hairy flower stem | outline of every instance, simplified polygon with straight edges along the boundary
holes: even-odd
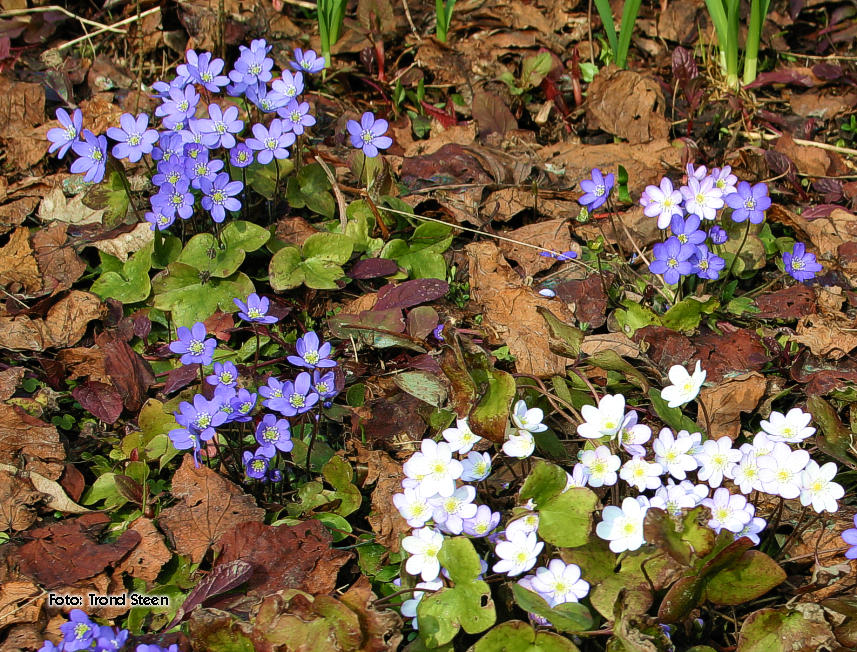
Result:
[[[276,173],[276,177],[274,194],[273,203],[274,204],[273,209],[276,214],[278,204],[279,196],[280,173],[280,169],[278,159],[274,158]]]
[[[308,480],[312,478],[310,463],[311,465],[311,455],[318,432],[318,428],[320,415],[320,409],[318,414],[317,414],[313,424],[309,442],[308,443],[305,464],[305,470]]]
[[[798,538],[798,536],[804,533],[811,525],[819,520],[821,516],[815,516],[803,523],[804,518],[809,509],[809,506],[805,506],[799,516],[792,532],[773,558],[778,560],[782,558],[794,540]]]
[[[749,234],[750,226],[750,221],[751,220],[747,219],[747,223],[742,240],[736,252],[725,277],[723,282],[724,286],[729,279],[730,279],[736,262],[747,240]]]
[[[709,438],[711,435],[711,421],[710,416],[707,409],[705,405],[701,399],[698,395],[696,401],[703,415],[705,422],[706,430],[706,434]]]
[[[259,363],[260,343],[260,338],[257,324],[253,321],[253,330],[255,336],[256,344],[254,355],[254,362],[253,369],[254,373],[255,373]]]

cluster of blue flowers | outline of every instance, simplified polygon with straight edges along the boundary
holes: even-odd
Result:
[[[231,177],[234,170],[249,167],[255,160],[264,165],[290,157],[289,148],[316,120],[310,113],[310,105],[300,97],[304,90],[304,75],[320,72],[325,66],[324,60],[311,50],[296,49],[289,69],[273,80],[273,60],[267,56],[271,49],[264,39],[257,39],[248,47],[240,45],[240,55],[229,75],[224,74],[224,61],[207,52],[186,51],[186,63],[177,66],[177,76],[170,82],[157,81],[152,87],[161,102],[154,113],[161,119],[162,131],[149,128],[149,115],[122,114],[119,127],[108,128],[106,137],[82,128],[83,116],[78,108],[71,115],[62,107],[55,112],[61,126],[48,131],[47,136],[52,144],[49,151],[63,158],[70,148],[79,157],[71,165],[71,172],[84,174],[85,182],[100,183],[105,176],[108,153],[108,137],[116,142],[110,152],[113,157],[135,163],[148,154],[158,165],[152,181],[158,191],[150,197],[151,210],[145,215],[153,230],[166,230],[178,219],[190,219],[198,202],[216,223],[223,222],[227,211],[240,211],[242,202],[237,197],[244,188],[243,182]],[[393,143],[384,133],[388,130],[387,120],[376,120],[372,112],[365,112],[359,122],[352,120],[347,125],[353,146],[362,150],[366,156],[373,157]],[[251,124],[251,136],[239,141],[246,127],[239,106],[231,103],[224,107],[212,100],[212,94],[222,93],[234,98],[244,98],[263,114],[277,114],[270,120]],[[205,117],[197,118],[201,96],[208,102]],[[244,117],[251,118],[249,109]]]
[[[757,225],[764,221],[766,211],[771,205],[767,185],[761,182],[754,185],[737,179],[729,166],[714,168],[709,173],[706,167],[687,164],[687,184],[675,189],[671,179],[663,177],[658,186],[651,185],[646,188],[639,201],[647,217],[657,217],[659,229],[671,231],[669,237],[653,247],[654,259],[648,268],[652,273],[662,275],[666,284],[677,284],[684,276],[695,275],[700,279],[717,280],[725,266],[725,260],[715,253],[714,247],[724,244],[728,239],[727,233],[720,225],[712,224],[708,229],[700,228],[704,221],[714,222],[720,209],[731,208],[730,218],[737,223],[746,222]],[[605,175],[597,168],[592,170],[591,178],[581,181],[580,186],[584,193],[578,201],[590,211],[606,203],[615,184],[614,174]],[[822,268],[812,253],[807,253],[804,243],[797,242],[792,251],[782,254],[785,271],[798,281],[805,281],[814,277]]]
[[[60,626],[63,638],[58,645],[46,640],[38,652],[74,652],[80,650],[84,650],[92,652],[117,652],[125,647],[129,634],[128,630],[98,624],[92,621],[86,613],[78,608],[70,611],[68,622]],[[178,652],[178,644],[173,644],[166,648],[154,644],[138,644],[134,652]]]
[[[191,328],[179,327],[177,331],[178,339],[170,344],[170,351],[180,355],[182,364],[210,365],[212,373],[204,380],[214,388],[212,399],[208,399],[200,392],[190,401],[181,402],[175,416],[180,427],[170,431],[169,436],[174,446],[181,450],[191,450],[198,467],[202,443],[213,439],[219,427],[232,423],[246,423],[254,420],[254,412],[262,396],[261,405],[272,411],[256,418],[255,439],[257,446],[254,451],[244,451],[242,461],[247,476],[255,480],[277,482],[282,479],[282,473],[275,463],[277,454],[292,451],[291,426],[288,419],[308,412],[319,404],[326,405],[338,393],[333,369],[338,363],[330,358],[332,348],[330,342],[321,342],[315,332],[309,331],[296,341],[296,355],[288,355],[289,364],[308,371],[300,371],[293,380],[282,381],[272,376],[254,392],[239,386],[240,374],[232,362],[213,362],[216,341],[208,336],[204,324],[197,322]],[[241,319],[253,324],[273,324],[278,318],[268,314],[269,300],[253,293],[244,301],[234,299]]]

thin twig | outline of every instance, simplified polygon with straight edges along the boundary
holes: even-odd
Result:
[[[41,13],[58,12],[77,20],[83,24],[98,28],[102,31],[110,31],[116,33],[125,34],[126,31],[94,21],[84,18],[62,7],[54,5],[37,7],[0,12],[0,18],[19,16],[35,13]]]
[[[58,52],[70,48],[99,34],[109,31],[117,31],[115,28],[133,23],[155,13],[160,11],[160,7],[155,7],[144,12],[119,21],[110,26],[105,26],[95,31],[46,51],[54,51]],[[119,32],[124,34],[126,32],[119,30]]]
[[[340,224],[344,233],[347,226],[346,204],[344,196],[332,171],[329,167],[320,157],[316,157],[316,161],[324,171],[330,182],[335,196],[339,212],[340,220]]]

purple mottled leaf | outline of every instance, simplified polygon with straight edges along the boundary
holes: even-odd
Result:
[[[117,421],[123,409],[122,398],[113,386],[105,383],[89,380],[71,390],[73,397],[80,403],[83,408],[105,423],[112,424]]]
[[[672,55],[672,69],[674,77],[682,84],[687,84],[690,80],[695,79],[698,75],[698,68],[695,62],[692,52],[680,46],[675,48]]]
[[[381,258],[370,258],[357,261],[347,274],[350,278],[357,279],[369,279],[387,276],[394,274],[398,271],[398,265],[394,260]]]
[[[843,74],[843,67],[829,63],[823,62],[817,64],[812,67],[812,72],[821,79],[827,81],[832,81],[840,79]]]
[[[399,285],[387,285],[381,288],[378,293],[378,300],[373,310],[386,310],[394,308],[407,308],[429,302],[442,297],[449,291],[448,283],[439,279],[425,278],[407,281]]]
[[[802,211],[801,216],[806,219],[809,220],[827,217],[836,209],[842,209],[842,206],[834,204],[821,204],[817,205],[811,206]]]
[[[210,572],[189,594],[171,622],[165,629],[168,630],[180,623],[195,607],[214,596],[229,590],[243,583],[250,578],[253,572],[253,565],[243,560],[234,560],[214,567]]]
[[[743,87],[747,89],[762,87],[772,84],[783,84],[795,86],[800,86],[809,88],[818,85],[819,81],[812,73],[809,69],[800,67],[782,68],[772,71],[759,74],[755,81]]]
[[[198,374],[199,364],[192,364],[190,365],[183,365],[170,371],[167,376],[164,389],[164,394],[170,394],[184,388],[198,378]]]
[[[813,190],[823,194],[825,203],[829,204],[833,204],[842,200],[843,196],[843,186],[841,181],[837,179],[827,178],[821,178],[815,180],[812,184]]]
[[[407,331],[410,336],[421,339],[425,339],[434,329],[438,323],[438,314],[435,309],[429,306],[419,306],[410,311],[407,316]]]

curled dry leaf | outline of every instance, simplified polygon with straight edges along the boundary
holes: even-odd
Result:
[[[471,291],[472,298],[484,307],[484,323],[493,325],[492,341],[507,343],[511,354],[516,358],[517,372],[538,375],[564,374],[566,360],[548,350],[549,335],[546,323],[537,310],[538,305],[551,310],[562,322],[570,323],[574,317],[565,306],[541,297],[530,287],[525,287],[519,275],[514,272],[505,260],[497,246],[489,242],[468,244],[465,249],[469,260]]]
[[[703,388],[700,393],[700,399],[705,406],[711,421],[708,436],[714,439],[726,436],[733,440],[740,434],[741,426],[741,412],[752,412],[757,406],[764,395],[767,385],[764,376],[758,373],[752,372],[722,381],[714,388]],[[701,426],[705,426],[704,418],[701,414],[698,420]]]
[[[18,561],[21,572],[33,578],[47,589],[74,585],[79,581],[99,575],[106,569],[119,563],[141,540],[140,534],[132,530],[125,531],[112,543],[99,544],[96,539],[110,521],[106,514],[91,513],[75,518],[62,521],[30,531],[32,540],[20,546],[12,553]]]
[[[0,403],[0,463],[14,466],[19,464],[21,459],[26,460],[25,470],[37,472],[52,480],[58,479],[62,473],[63,467],[62,462],[66,456],[64,448],[60,441],[56,427],[31,416],[18,407]]]
[[[0,286],[13,293],[24,292],[31,295],[38,293],[42,286],[42,281],[34,252],[30,242],[28,228],[20,227],[13,232],[8,243],[0,249]]]
[[[22,531],[27,529],[36,521],[37,515],[33,507],[42,500],[42,495],[36,491],[21,477],[13,473],[16,469],[3,464],[0,468],[0,532],[17,531]]]
[[[239,560],[252,564],[253,571],[247,582],[247,591],[261,598],[282,589],[298,589],[317,595],[331,593],[337,587],[336,579],[340,569],[351,557],[351,552],[331,548],[332,537],[320,521],[312,519],[293,526],[283,525],[272,527],[260,522],[249,522],[236,525],[222,536],[217,566]]]
[[[0,584],[0,630],[16,623],[32,623],[37,622],[43,605],[47,596],[41,589],[31,582],[27,581],[7,581]],[[7,637],[6,642],[10,642]]]
[[[34,471],[22,472],[12,465],[0,463],[0,472],[12,474],[19,474],[23,478],[27,478],[35,489],[42,494],[40,498],[51,509],[65,513],[80,514],[91,512],[91,510],[75,503],[66,493],[62,486],[57,482],[46,477]]]
[[[8,316],[0,316],[0,348],[16,350],[42,351],[48,348],[63,348],[76,343],[83,337],[90,321],[100,318],[103,314],[103,308],[100,298],[90,293],[73,290],[50,308],[45,319],[32,318],[28,315]]]
[[[177,553],[190,556],[191,563],[200,563],[209,548],[218,543],[223,535],[234,526],[251,521],[262,522],[265,511],[256,506],[252,497],[244,493],[242,489],[206,466],[196,468],[191,455],[185,455],[181,466],[173,476],[172,494],[179,502],[161,512],[158,522],[172,542]]]

